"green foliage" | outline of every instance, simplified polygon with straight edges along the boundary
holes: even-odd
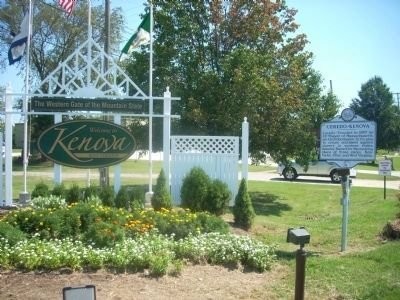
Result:
[[[122,242],[125,237],[125,233],[122,227],[115,224],[99,221],[95,221],[90,225],[85,233],[84,237],[87,243],[95,246],[99,248],[109,247],[113,247],[117,242]]]
[[[196,235],[207,232],[211,232],[228,233],[228,225],[221,219],[206,212],[191,213],[189,210],[170,210],[162,209],[159,211],[147,212],[147,217],[154,221],[154,225],[158,233],[169,236],[171,235],[178,240],[184,238],[190,235]]]
[[[191,210],[195,212],[204,210],[205,206],[205,202],[207,201],[208,191],[210,184],[210,179],[208,175],[199,167],[195,167],[190,170],[188,175],[184,177],[183,183],[181,189],[181,194],[182,206]]]
[[[103,186],[105,187],[101,187],[101,189],[99,193],[99,196],[102,202],[102,205],[112,207],[115,205],[115,196],[113,187],[109,186]]]
[[[39,182],[41,183],[36,184],[31,194],[31,197],[34,198],[42,196],[42,197],[46,197],[50,195],[50,193],[49,186],[43,182]]]
[[[83,194],[80,187],[76,184],[74,183],[68,190],[66,194],[66,199],[67,204],[70,204],[80,202],[83,200]]]
[[[128,189],[130,210],[131,209],[134,210],[140,210],[144,208],[145,198],[144,196],[145,194],[144,190],[139,187],[136,187]]]
[[[225,183],[220,180],[216,179],[211,182],[209,187],[207,197],[204,206],[205,210],[209,212],[218,216],[223,214],[224,210],[227,206],[231,197],[230,191],[226,183]]]
[[[350,106],[355,112],[357,114],[370,121],[375,121],[377,128],[377,142],[376,144],[377,148],[386,149],[394,149],[400,145],[400,135],[397,133],[400,132],[400,111],[398,107],[394,105],[393,95],[387,85],[383,82],[382,78],[375,76],[362,85],[359,94],[359,98],[353,99]]]
[[[88,201],[90,199],[94,199],[92,198],[97,197],[99,196],[100,188],[96,186],[92,185],[90,185],[83,189],[83,199],[84,201]]]
[[[127,210],[131,209],[130,208],[130,196],[128,188],[126,186],[122,186],[118,192],[115,199],[115,206],[118,208],[123,208]]]
[[[0,249],[2,244],[2,243],[6,241],[10,246],[14,246],[17,243],[27,238],[27,235],[23,232],[17,228],[13,226],[13,225],[6,222],[0,222]]]
[[[57,183],[59,184],[55,184],[51,192],[52,195],[61,197],[61,198],[65,199],[67,194],[67,190],[64,184],[62,183]]]
[[[151,202],[153,209],[158,210],[162,208],[170,209],[172,206],[171,198],[168,187],[166,185],[166,180],[165,175],[163,170],[161,170],[157,179],[156,185],[154,191],[153,198],[152,196]]]
[[[321,121],[331,118],[336,115],[339,104],[338,98],[323,94],[321,76],[311,68],[313,57],[305,48],[307,41],[306,35],[298,33],[295,17],[296,11],[288,7],[285,1],[245,1],[233,0],[222,3],[187,0],[175,0],[167,1],[153,0],[155,11],[154,18],[157,24],[154,33],[155,69],[154,74],[159,79],[153,86],[153,93],[160,95],[168,84],[181,101],[176,105],[176,111],[181,117],[176,126],[178,133],[206,135],[238,135],[241,128],[241,120],[246,117],[251,120],[250,133],[250,151],[256,161],[266,160],[265,153],[269,153],[278,161],[283,161],[288,158],[300,158],[304,161],[308,161],[315,147],[317,130]],[[135,51],[126,65],[126,71],[141,84],[140,86],[145,92],[149,84],[146,75],[148,68],[148,50],[144,47],[139,51]],[[139,120],[131,126],[136,130],[134,136],[146,136],[147,125]],[[163,131],[155,129],[156,134]]]
[[[235,198],[235,203],[233,209],[234,221],[235,225],[244,229],[249,230],[254,222],[255,214],[251,199],[248,193],[247,188],[247,183],[245,177],[241,181],[239,188],[238,193]]]

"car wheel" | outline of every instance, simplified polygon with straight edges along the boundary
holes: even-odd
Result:
[[[340,183],[341,181],[341,176],[340,176],[338,171],[337,170],[333,170],[330,175],[331,181],[334,183]]]
[[[283,175],[286,180],[295,180],[297,178],[297,174],[295,169],[292,167],[288,167],[283,170]]]

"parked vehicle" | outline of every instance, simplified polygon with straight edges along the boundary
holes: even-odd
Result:
[[[341,179],[339,172],[340,167],[335,163],[323,161],[316,160],[309,163],[308,167],[301,165],[295,162],[291,162],[290,164],[286,165],[279,163],[277,170],[278,174],[283,176],[287,180],[295,180],[299,176],[313,176],[330,177],[332,182],[336,183],[340,183]],[[354,168],[350,168],[350,177],[356,177],[357,172]]]

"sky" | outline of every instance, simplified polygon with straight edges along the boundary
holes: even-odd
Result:
[[[299,25],[298,33],[306,33],[309,43],[306,48],[314,54],[313,68],[321,74],[326,90],[328,90],[331,80],[333,91],[342,102],[342,108],[348,107],[352,99],[357,97],[362,84],[375,76],[380,76],[393,94],[400,91],[400,0],[286,0],[288,6],[297,9],[296,21]],[[127,23],[124,29],[124,39],[127,40],[134,32],[140,23],[140,15],[144,10],[143,0],[111,0],[111,7],[123,7],[123,12]],[[10,66],[5,73],[0,73],[0,85],[4,86],[11,81],[15,92],[23,92],[23,79],[15,75],[15,68]]]

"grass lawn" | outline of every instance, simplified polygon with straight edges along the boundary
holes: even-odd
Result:
[[[340,252],[341,238],[342,207],[339,200],[342,194],[341,186],[304,185],[296,183],[254,182],[249,182],[249,189],[257,216],[252,232],[257,237],[269,243],[278,243],[278,260],[281,265],[286,266],[287,275],[274,286],[277,299],[288,299],[293,293],[294,287],[295,253],[297,246],[286,243],[287,228],[303,226],[310,232],[311,238],[310,244],[305,248],[308,253],[306,277],[306,299],[400,299],[400,242],[393,242],[383,243],[378,237],[381,230],[388,220],[392,220],[399,211],[399,204],[395,197],[396,191],[390,190],[386,200],[383,199],[381,189],[353,187],[351,190],[347,242],[347,248],[345,252]]]

